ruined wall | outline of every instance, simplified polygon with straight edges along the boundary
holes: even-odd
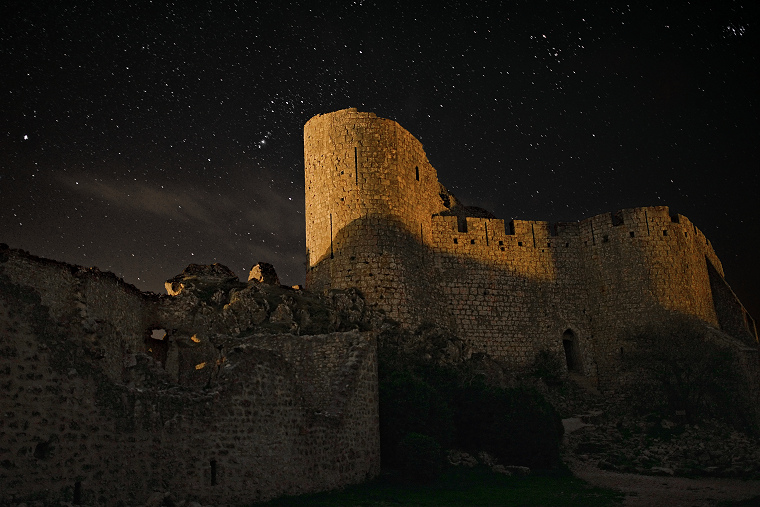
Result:
[[[350,109],[312,118],[305,127],[307,245],[309,249],[308,288],[359,287],[367,299],[410,328],[428,319],[447,327],[467,341],[474,352],[486,352],[520,369],[527,368],[541,349],[572,356],[570,367],[587,375],[598,376],[602,385],[614,381],[625,337],[633,331],[676,313],[694,316],[715,327],[725,322],[738,329],[745,322],[755,323],[729,303],[722,305],[724,315],[719,322],[713,295],[722,284],[711,283],[707,265],[723,281],[722,266],[705,236],[684,215],[671,216],[667,207],[634,208],[600,215],[575,223],[550,224],[538,221],[514,221],[508,224],[498,219],[454,216],[443,201],[435,170],[429,166],[420,143],[394,122]],[[422,169],[416,182],[414,164]],[[366,153],[366,159],[354,158],[354,153]]]
[[[157,323],[157,296],[140,293],[114,277],[36,258],[22,252],[4,249],[0,254],[0,357],[0,414],[0,503],[61,500],[92,505],[143,504],[153,491],[171,491],[176,499],[191,499],[207,504],[246,504],[280,495],[317,491],[359,482],[380,472],[376,349],[373,335],[356,331],[309,336],[288,335],[220,336],[206,330],[203,341],[177,344],[176,361],[192,371],[193,375],[174,375],[143,351],[145,334]],[[78,281],[71,277],[72,270],[82,275]],[[44,301],[54,302],[53,310]],[[70,309],[62,301],[72,301]]]

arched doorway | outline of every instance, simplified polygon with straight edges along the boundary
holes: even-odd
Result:
[[[575,334],[571,329],[567,329],[563,334],[562,339],[566,362],[568,371],[579,372],[583,369],[581,367],[580,354],[578,348],[578,341]]]

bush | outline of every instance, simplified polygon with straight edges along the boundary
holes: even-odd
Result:
[[[401,462],[398,452],[400,442],[409,433],[427,434],[445,446],[449,446],[454,432],[451,408],[442,395],[425,381],[408,371],[397,371],[391,373],[380,382],[380,419],[381,455],[385,466],[398,466]]]
[[[752,425],[751,411],[739,369],[739,362],[730,346],[719,342],[703,325],[688,318],[673,319],[669,324],[647,328],[630,338],[631,352],[625,356],[624,365],[632,381],[628,390],[632,397],[632,407],[643,413],[658,411],[671,416],[678,411],[685,411],[687,419],[692,423],[711,418],[722,419],[740,429],[749,429]]]
[[[408,433],[399,443],[397,453],[400,459],[399,470],[407,477],[418,482],[431,482],[437,478],[443,470],[444,456],[443,450],[435,439],[427,435],[416,433]]]
[[[535,356],[532,371],[534,376],[543,380],[548,385],[558,385],[564,382],[566,375],[566,370],[564,361],[559,355],[545,349],[538,352]]]
[[[457,445],[470,452],[487,451],[505,464],[518,465],[547,469],[554,468],[560,464],[560,446],[563,430],[561,419],[555,409],[536,391],[525,388],[502,389],[483,385],[463,386],[457,394],[455,402],[455,423],[457,430],[456,437]]]

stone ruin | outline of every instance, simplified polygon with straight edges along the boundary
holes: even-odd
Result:
[[[278,496],[331,489],[362,481],[380,472],[376,346],[362,299],[353,291],[334,291],[320,297],[279,285],[273,268],[265,263],[254,268],[251,282],[243,283],[226,267],[193,265],[167,282],[167,297],[142,292],[109,273],[39,258],[3,245],[0,249],[0,382],[3,392],[0,410],[0,504],[34,501],[97,505],[141,505],[157,491],[170,491],[175,501],[187,500],[208,504],[245,504]]]

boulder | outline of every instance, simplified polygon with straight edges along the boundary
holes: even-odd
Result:
[[[249,275],[248,282],[254,281],[265,284],[278,286],[280,283],[278,276],[273,265],[269,264],[270,263],[259,262],[251,268]]]

